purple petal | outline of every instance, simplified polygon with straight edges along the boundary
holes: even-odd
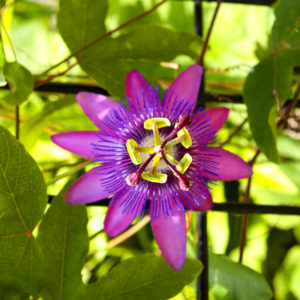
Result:
[[[152,110],[154,105],[157,106],[156,110],[160,111],[160,102],[155,98],[155,94],[152,88],[143,76],[136,70],[132,70],[127,74],[126,79],[126,94],[128,99],[129,109],[132,113],[135,113],[139,115],[142,115],[146,117],[150,110],[150,105]],[[152,97],[150,102],[149,97]]]
[[[218,162],[217,168],[220,169],[216,172],[220,176],[212,176],[211,180],[230,181],[245,178],[249,178],[252,174],[253,173],[252,168],[249,164],[244,161],[238,156],[232,153],[220,148],[219,150],[218,148],[218,156],[214,157],[214,161]]]
[[[123,193],[121,197],[116,196],[118,199],[113,198],[108,208],[104,222],[104,229],[106,233],[110,236],[116,236],[128,227],[141,212],[144,205],[144,201],[148,199],[140,195],[135,195],[135,191],[130,188],[127,192]],[[133,207],[133,209],[129,211],[125,211],[125,205],[128,204],[125,199],[129,199]]]
[[[51,140],[57,145],[66,150],[77,155],[85,158],[92,159],[94,158],[94,154],[92,152],[93,150],[92,143],[96,143],[100,139],[96,136],[97,132],[98,131],[73,131],[75,132],[71,132],[58,134],[51,136]]]
[[[64,197],[65,201],[69,204],[88,203],[93,202],[107,198],[109,195],[104,189],[101,184],[100,179],[101,181],[101,176],[96,173],[96,169],[93,169],[88,172],[84,174],[71,186],[67,192]]]
[[[211,108],[204,111],[203,114],[205,114],[205,119],[199,118],[201,121],[209,119],[209,124],[210,124],[212,129],[216,132],[221,128],[226,121],[228,117],[230,109],[223,107],[213,107],[215,108]],[[196,117],[195,122],[197,122],[197,118]]]
[[[110,113],[111,110],[119,110],[120,106],[120,104],[110,99],[105,96],[88,92],[81,92],[77,94],[77,100],[79,104],[85,113],[92,122],[98,127],[103,122],[101,122],[104,118],[106,116]]]
[[[178,213],[171,216],[167,216],[165,219],[162,214],[158,220],[152,220],[151,224],[155,239],[161,250],[163,255],[170,266],[176,271],[182,268],[185,262],[186,252],[186,228],[185,215],[182,213]]]
[[[163,111],[165,115],[170,115],[172,110],[184,96],[183,102],[181,106],[184,108],[189,108],[188,112],[192,112],[195,108],[196,104],[202,76],[203,72],[203,67],[197,64],[191,66],[177,77],[164,97],[163,106]]]
[[[205,181],[199,177],[197,177],[197,181],[193,182],[193,185],[191,189],[188,193],[179,193],[181,201],[186,208],[191,210],[203,212],[212,209],[213,203],[211,194]]]

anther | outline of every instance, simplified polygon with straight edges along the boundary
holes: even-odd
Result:
[[[141,175],[144,171],[153,158],[156,156],[156,153],[154,153],[149,156],[149,157],[139,168],[136,172],[129,174],[126,178],[126,183],[131,186],[136,186],[139,184],[141,177]]]
[[[162,144],[161,147],[164,148],[164,147],[170,140],[174,138],[174,137],[177,133],[178,132],[186,126],[190,125],[192,121],[192,116],[189,114],[185,114],[187,115],[180,115],[179,120],[178,126],[173,129],[172,131],[166,138]]]

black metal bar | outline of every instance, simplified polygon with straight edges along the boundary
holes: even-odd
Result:
[[[215,203],[212,210],[215,211],[231,213],[244,214],[244,213],[265,214],[290,215],[300,215],[300,206],[295,206],[273,205],[267,205],[247,204],[225,203]]]
[[[197,220],[197,232],[198,236],[197,247],[197,256],[199,260],[203,263],[203,271],[197,279],[197,300],[208,300],[209,283],[208,274],[209,265],[208,264],[208,255],[207,232],[207,213],[198,213]],[[194,11],[195,33],[203,38],[203,20],[202,1],[195,0]],[[205,94],[205,71],[202,76],[202,80],[200,90],[198,96],[197,102],[197,106],[205,106],[206,99],[202,96]]]
[[[197,255],[198,259],[203,263],[203,270],[199,277],[197,279],[197,300],[208,300],[209,281],[208,266],[208,255],[207,232],[207,214],[205,213],[199,213],[198,216],[197,232],[198,232]]]
[[[277,0],[223,0],[223,2],[228,3],[240,4],[257,5],[271,6]],[[218,0],[205,0],[205,2],[215,2]]]

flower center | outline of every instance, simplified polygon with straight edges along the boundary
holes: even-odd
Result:
[[[175,126],[171,133],[161,143],[161,137],[158,129],[171,126],[171,122],[166,118],[153,118],[149,119],[144,122],[144,128],[153,131],[153,135],[154,145],[151,147],[140,147],[134,139],[128,139],[126,145],[130,158],[135,165],[141,165],[137,171],[127,176],[126,180],[127,184],[134,186],[139,184],[141,178],[148,181],[162,184],[167,182],[168,175],[163,173],[158,172],[159,161],[162,159],[170,170],[173,172],[174,176],[178,178],[179,182],[180,188],[184,190],[188,190],[192,187],[191,182],[184,174],[187,170],[192,162],[192,158],[190,154],[186,153],[179,162],[172,155],[171,149],[178,144],[181,143],[183,147],[188,148],[192,147],[192,140],[185,126],[189,125],[191,122],[191,115],[185,115],[179,117],[179,122],[175,124]],[[146,168],[152,160],[152,165],[150,171],[146,171]],[[142,160],[145,158],[144,152],[150,154],[147,159]]]

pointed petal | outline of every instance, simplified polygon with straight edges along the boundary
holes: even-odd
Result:
[[[218,169],[219,170],[215,172],[220,176],[212,176],[211,180],[230,181],[245,178],[249,178],[252,174],[253,173],[252,168],[249,164],[244,161],[238,156],[230,152],[220,148],[218,150],[218,154],[215,158],[214,156],[214,161],[218,163],[217,167]]]
[[[115,196],[112,200],[108,208],[104,222],[104,229],[106,233],[110,236],[116,236],[128,227],[135,219],[141,212],[144,206],[144,201],[147,200],[147,197],[137,194],[131,188],[124,193],[121,192],[123,196]],[[128,210],[128,205],[133,208]],[[129,204],[126,200],[129,200]]]
[[[143,76],[136,70],[132,70],[127,74],[126,79],[126,93],[130,111],[142,117],[152,117],[160,113],[160,102],[152,88]],[[150,114],[154,111],[154,115]]]
[[[217,132],[223,125],[226,121],[228,117],[230,109],[223,107],[215,107],[205,110],[204,112],[206,115],[206,119],[209,119],[212,129]]]
[[[110,99],[105,96],[88,92],[81,92],[77,94],[77,101],[83,110],[84,112],[88,117],[98,128],[105,116],[107,116],[110,112],[112,110],[119,110],[120,106],[120,104]]]
[[[163,104],[163,111],[166,116],[170,115],[172,110],[174,111],[175,105],[176,107],[183,97],[184,98],[182,103],[180,105],[179,114],[187,113],[191,113],[195,109],[203,71],[203,67],[197,64],[191,66],[177,77],[164,97]],[[175,118],[178,116],[174,116]]]
[[[155,239],[161,250],[163,255],[170,266],[176,271],[182,268],[185,262],[186,252],[186,228],[185,215],[182,213],[178,213],[171,216],[167,216],[165,219],[162,215],[158,220],[153,220],[151,224],[153,232]]]
[[[96,173],[96,169],[93,169],[88,172],[84,174],[71,186],[67,192],[64,197],[65,201],[69,204],[88,203],[95,202],[99,200],[107,198],[109,195],[104,189],[101,184],[100,179],[101,181],[101,176]]]
[[[96,143],[99,139],[96,134],[97,134],[97,131],[73,131],[75,132],[70,132],[58,134],[51,136],[51,140],[57,145],[66,150],[77,155],[85,158],[92,159],[94,158],[93,149],[92,145],[90,144]]]

